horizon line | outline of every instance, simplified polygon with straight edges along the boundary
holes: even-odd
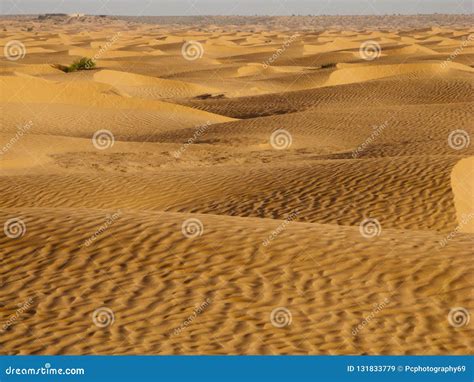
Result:
[[[422,16],[445,15],[460,15],[467,16],[469,15],[474,16],[474,12],[466,13],[441,13],[437,12],[433,13],[391,13],[369,14],[294,14],[280,15],[258,14],[251,15],[245,14],[232,14],[228,15],[222,14],[208,14],[204,15],[200,14],[174,15],[141,15],[119,14],[86,13],[78,12],[56,12],[34,13],[0,13],[0,16],[29,16],[52,15],[71,15],[78,14],[86,16],[126,17],[326,17],[330,16],[334,17],[355,16],[369,16],[373,17],[392,16]]]

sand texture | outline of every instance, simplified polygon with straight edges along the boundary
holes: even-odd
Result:
[[[466,354],[472,352],[473,270],[474,218],[473,35],[464,18],[446,17],[434,25],[410,17],[403,27],[388,21],[385,29],[342,18],[338,28],[329,24],[316,30],[306,18],[299,28],[290,21],[244,24],[225,19],[191,28],[171,18],[167,25],[144,19],[86,17],[81,19],[1,18],[0,49],[5,52],[0,63],[0,350],[2,354]],[[66,73],[60,69],[83,56],[95,59],[95,69]],[[21,56],[4,56],[14,40]]]

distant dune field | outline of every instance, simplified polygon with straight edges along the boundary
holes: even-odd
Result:
[[[37,16],[0,18],[0,224],[1,281],[0,286],[0,348],[3,354],[468,354],[472,349],[474,209],[473,171],[474,141],[473,114],[474,32],[464,15],[438,15],[430,17],[369,18],[365,27],[361,18],[328,18],[315,26],[317,19],[299,18],[193,18],[188,25],[181,19]],[[86,70],[70,71],[69,66],[82,57],[88,58]]]

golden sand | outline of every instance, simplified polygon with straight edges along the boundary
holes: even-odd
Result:
[[[5,231],[0,234],[2,265],[0,347],[5,354],[467,354],[472,348],[472,323],[452,322],[452,308],[473,312],[473,167],[472,88],[474,50],[469,28],[456,26],[418,29],[295,31],[288,28],[240,28],[236,26],[191,28],[99,20],[82,25],[78,22],[31,21],[32,31],[18,20],[1,20],[0,50],[13,40],[23,43],[24,57],[0,60],[0,222]],[[57,68],[83,56],[94,57],[97,68],[67,74]]]

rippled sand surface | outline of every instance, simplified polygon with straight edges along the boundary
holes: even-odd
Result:
[[[329,24],[317,30],[303,21],[299,29],[289,21],[237,25],[234,19],[189,27],[176,18],[157,25],[153,20],[85,17],[78,19],[1,19],[0,48],[5,53],[0,63],[0,232],[1,275],[0,292],[0,347],[3,354],[467,354],[472,348],[473,274],[474,214],[472,160],[474,150],[472,121],[473,35],[463,17],[450,17],[436,27],[409,18],[406,26],[362,27],[353,20],[341,19],[343,29]],[[95,69],[66,73],[62,69],[80,57],[93,58]]]

